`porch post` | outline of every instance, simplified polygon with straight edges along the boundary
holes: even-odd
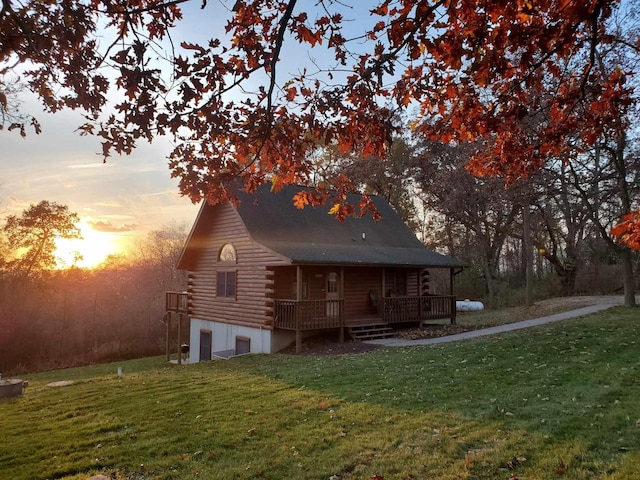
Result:
[[[456,319],[457,311],[456,300],[455,296],[451,296],[451,306],[452,312],[451,321],[452,325],[456,325],[457,321]]]
[[[339,292],[339,309],[338,309],[340,320],[339,338],[339,342],[344,342],[345,319],[344,316],[344,267],[340,267]]]
[[[454,273],[454,268],[450,268],[450,295],[454,295]]]
[[[416,269],[418,290],[418,316],[419,326],[422,326],[423,319],[423,298],[422,300],[423,294],[422,273],[422,269]]]
[[[455,269],[450,267],[450,284],[451,306],[451,324],[454,325],[456,324],[456,300],[454,294],[454,287]]]
[[[381,291],[380,299],[381,303],[382,315],[383,322],[386,322],[387,320],[385,296],[385,292],[386,286],[385,282],[386,274],[386,268],[382,268]]]
[[[299,264],[296,268],[296,308],[296,353],[300,353],[302,346],[302,333],[300,323],[301,312],[300,309],[300,302],[302,299],[302,272],[301,267]]]

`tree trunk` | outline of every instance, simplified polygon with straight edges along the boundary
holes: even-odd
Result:
[[[525,305],[528,307],[532,306],[534,302],[533,297],[533,242],[530,223],[530,206],[526,204],[523,208],[523,242],[525,266],[525,276],[526,280],[525,289]]]
[[[632,253],[627,247],[621,251],[620,256],[622,263],[624,295],[624,305],[630,307],[636,307],[635,294],[635,280],[633,272],[633,258]]]
[[[575,267],[567,270],[565,276],[561,277],[563,290],[564,295],[569,297],[576,295],[576,290],[577,268]]]
[[[497,295],[495,281],[491,266],[489,260],[484,255],[483,260],[483,265],[484,275],[487,287],[488,298],[489,308],[496,308],[497,300]]]

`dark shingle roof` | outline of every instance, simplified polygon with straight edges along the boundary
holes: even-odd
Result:
[[[238,212],[251,236],[255,241],[288,258],[295,264],[327,264],[440,267],[462,267],[463,263],[453,258],[428,250],[415,236],[398,215],[384,199],[374,196],[372,199],[383,219],[376,223],[369,215],[359,218],[349,218],[342,223],[328,213],[330,205],[297,209],[291,198],[305,187],[287,186],[277,193],[272,193],[268,185],[264,185],[254,194],[238,193],[239,201]],[[355,205],[360,199],[360,195],[354,195],[348,200]]]

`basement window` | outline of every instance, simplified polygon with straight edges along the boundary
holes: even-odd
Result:
[[[235,347],[235,355],[240,355],[250,353],[250,338],[242,336],[236,336]]]

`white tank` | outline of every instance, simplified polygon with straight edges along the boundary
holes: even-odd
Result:
[[[460,312],[475,311],[483,311],[484,307],[483,303],[479,301],[470,301],[468,298],[463,301],[456,301],[456,310]]]

